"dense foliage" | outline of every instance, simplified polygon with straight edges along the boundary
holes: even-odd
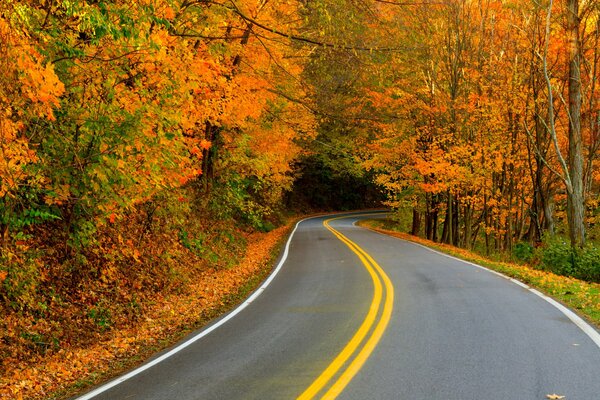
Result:
[[[314,119],[301,105],[285,98],[306,96],[291,74],[298,66],[293,57],[303,50],[276,43],[263,44],[268,37],[249,38],[253,27],[245,18],[260,18],[263,23],[283,22],[296,12],[291,4],[279,8],[261,5],[213,6],[207,3],[148,0],[133,3],[125,1],[7,1],[0,6],[0,34],[2,38],[0,142],[2,153],[0,184],[1,281],[4,304],[21,310],[36,303],[33,298],[37,285],[55,278],[74,287],[84,278],[101,276],[112,267],[143,257],[141,243],[160,221],[164,229],[184,232],[189,213],[207,213],[220,220],[236,217],[258,228],[268,219],[293,180],[290,165],[301,150],[294,140],[300,136],[311,137]]]
[[[484,243],[486,251],[510,250],[515,242],[526,241],[538,245],[544,236],[562,232],[569,237],[572,247],[584,247],[586,229],[595,236],[598,190],[597,157],[600,110],[598,105],[599,21],[599,3],[570,1],[561,3],[516,1],[507,2],[458,0],[396,7],[389,14],[389,27],[398,43],[406,44],[406,50],[388,55],[379,69],[379,85],[366,85],[365,96],[383,112],[375,141],[368,144],[372,155],[367,165],[378,173],[378,182],[387,188],[391,204],[399,209],[408,209],[413,215],[412,232],[422,232],[427,238],[468,248]]]
[[[308,89],[295,78],[300,72],[306,49],[290,46],[290,40],[264,30],[254,32],[254,23],[296,27],[299,3],[238,2],[229,4],[166,0],[122,1],[10,0],[0,2],[0,255],[0,357],[2,364],[0,391],[4,390],[4,371],[27,371],[42,359],[95,342],[102,333],[125,328],[146,319],[155,305],[171,294],[185,294],[210,271],[227,270],[238,263],[251,230],[272,230],[283,195],[293,184],[292,164],[302,152],[297,139],[310,140],[314,135],[314,117],[298,99],[306,98]],[[30,380],[24,380],[0,396],[18,397],[34,389]],[[202,288],[206,299],[221,291],[218,281]]]

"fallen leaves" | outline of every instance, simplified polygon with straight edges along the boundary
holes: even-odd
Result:
[[[121,323],[118,328],[97,332],[83,340],[77,337],[64,337],[61,341],[61,348],[56,350],[49,349],[46,354],[31,352],[27,354],[14,354],[10,357],[2,357],[0,381],[0,399],[40,399],[49,397],[50,393],[67,388],[87,377],[92,373],[96,376],[113,373],[117,362],[128,359],[155,346],[162,346],[180,332],[185,330],[212,315],[221,308],[227,298],[236,294],[243,285],[269,267],[268,263],[272,250],[288,230],[288,225],[266,233],[254,233],[246,236],[247,247],[240,262],[231,268],[205,268],[196,272],[194,279],[190,279],[185,288],[165,295],[156,293],[153,298],[154,303],[144,309],[142,317]],[[2,322],[1,328],[11,326],[8,330],[14,341],[24,340],[18,334],[16,316]],[[87,293],[90,302],[97,303],[99,294]],[[0,345],[0,355],[6,354],[8,350]],[[28,324],[33,327],[36,322],[30,320]]]
[[[550,400],[558,400],[565,399],[565,396],[554,394],[550,394],[546,395],[546,398]]]

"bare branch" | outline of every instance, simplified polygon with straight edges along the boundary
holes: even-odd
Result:
[[[561,180],[566,183],[565,177],[558,171],[553,168],[547,161],[545,157],[543,156],[535,142],[535,140],[525,121],[524,120],[523,125],[526,133],[535,152],[546,167]],[[542,119],[542,121],[545,126],[545,123]]]

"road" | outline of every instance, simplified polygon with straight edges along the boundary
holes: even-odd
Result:
[[[322,224],[327,217],[305,220],[299,224],[289,243],[289,253],[275,276],[251,303],[189,337],[182,348],[159,362],[160,353],[145,369],[92,392],[80,399],[262,399],[292,399],[333,398],[353,400],[379,399],[418,400],[526,400],[545,399],[548,394],[564,395],[566,400],[600,400],[600,345],[589,336],[560,310],[528,289],[481,268],[437,253],[420,246],[354,226],[356,220],[363,217],[350,215],[345,218],[330,220],[331,231]]]

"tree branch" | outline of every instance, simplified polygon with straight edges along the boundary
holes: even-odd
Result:
[[[322,42],[309,38],[280,31],[274,28],[269,27],[246,15],[237,7],[233,0],[229,0],[233,7],[229,7],[224,4],[216,3],[232,11],[248,23],[273,34],[293,40],[328,48],[350,50],[376,52],[397,52],[405,50],[407,48],[388,48],[366,47],[360,47],[341,45],[332,43]]]

